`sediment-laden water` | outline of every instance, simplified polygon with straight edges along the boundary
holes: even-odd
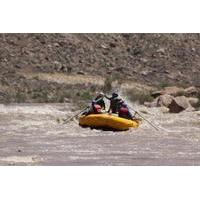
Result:
[[[200,165],[200,111],[190,112],[183,112],[176,114],[163,113],[162,108],[146,108],[142,106],[134,106],[135,110],[140,110],[144,117],[151,121],[161,129],[157,131],[146,122],[144,121],[142,125],[137,129],[132,129],[128,131],[120,132],[104,131],[87,128],[80,128],[76,119],[67,124],[58,123],[57,119],[75,114],[69,110],[69,104],[14,104],[12,105],[0,105],[0,165]]]

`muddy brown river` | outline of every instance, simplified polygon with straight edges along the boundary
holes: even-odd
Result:
[[[67,124],[58,123],[57,119],[75,114],[69,110],[69,104],[18,104],[6,105],[0,104],[0,165],[200,165],[200,111],[190,112],[184,112],[177,114],[164,113],[161,108],[147,108],[140,106],[135,106],[135,109],[140,110],[144,117],[153,122],[156,126],[160,127],[160,131],[157,131],[144,121],[138,129],[132,129],[128,131],[119,132],[105,131],[79,127],[77,120],[74,120]]]

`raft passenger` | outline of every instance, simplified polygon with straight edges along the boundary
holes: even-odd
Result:
[[[119,95],[115,92],[111,94],[113,95],[110,97],[105,96],[109,101],[110,99],[110,106],[108,112],[108,113],[112,113],[110,112],[114,113],[118,113],[120,103],[122,100],[123,99],[119,98]]]
[[[129,110],[128,106],[126,105],[128,104],[122,103],[119,109],[118,116],[126,119],[130,119],[133,120],[133,118],[134,118]]]
[[[83,115],[96,114],[101,114],[102,113],[102,109],[100,105],[95,102],[97,101],[93,100],[91,105],[88,110],[83,113]]]
[[[101,92],[100,92],[94,100],[95,100],[96,104],[100,105],[103,110],[105,110],[106,106],[105,108],[105,103],[103,98],[105,97],[105,94]]]

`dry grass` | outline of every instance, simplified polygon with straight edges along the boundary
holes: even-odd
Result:
[[[84,75],[79,75],[77,74],[73,75],[69,75],[61,73],[20,73],[20,75],[22,75],[26,77],[28,79],[33,79],[42,80],[50,82],[55,82],[61,84],[75,85],[78,84],[92,84],[100,86],[107,87],[112,84],[115,88],[116,87],[115,82],[116,84],[116,78],[114,79],[111,77],[107,77],[105,78],[100,76]],[[143,90],[153,90],[156,88],[151,86],[150,86],[133,81],[123,81],[123,83],[120,83],[121,90],[122,89],[128,89],[137,88]],[[119,86],[119,80],[117,83],[117,86]]]
[[[76,75],[68,75],[61,73],[35,73],[27,72],[22,75],[26,78],[16,88],[10,87],[9,86],[5,93],[7,97],[0,101],[9,103],[14,102],[20,103],[27,102],[43,103],[64,102],[66,98],[71,102],[81,107],[89,103],[95,96],[97,91],[103,91],[109,94],[113,88],[115,88],[122,91],[126,91],[130,100],[134,101],[138,101],[141,103],[150,99],[149,95],[145,92],[150,90],[151,87],[134,82],[128,81],[121,84],[117,80],[113,81],[112,77],[104,78],[98,76]],[[8,86],[5,86],[1,88],[4,88]]]
[[[127,96],[130,101],[134,102],[138,101],[141,105],[142,104],[145,102],[149,102],[153,100],[153,97],[151,97],[150,92],[151,91],[143,90],[139,90],[135,88],[131,89],[126,90],[126,92],[125,92]]]
[[[107,77],[104,82],[103,91],[106,93],[110,92],[112,89],[112,82],[113,82],[111,77]]]
[[[71,85],[82,84],[93,84],[101,86],[105,85],[104,84],[105,79],[99,76],[95,76],[81,75],[75,74],[77,75],[69,75],[61,73],[25,73],[27,74],[23,74],[26,78],[31,79],[33,78],[50,82],[55,82],[61,84],[67,84]]]

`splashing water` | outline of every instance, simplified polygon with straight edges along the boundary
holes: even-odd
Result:
[[[143,117],[154,123],[160,129],[157,131],[144,120],[142,124],[138,129],[130,129],[129,131],[119,132],[105,131],[79,127],[77,119],[66,124],[58,123],[57,119],[71,116],[75,113],[70,110],[70,104],[24,104],[0,105],[0,144],[1,148],[0,155],[0,165],[7,165],[12,164],[17,165],[200,165],[200,115],[199,111],[193,112],[183,112],[176,114],[164,113],[161,108],[147,108],[136,103],[130,103],[125,96],[121,95],[127,102],[130,106],[141,113]]]

